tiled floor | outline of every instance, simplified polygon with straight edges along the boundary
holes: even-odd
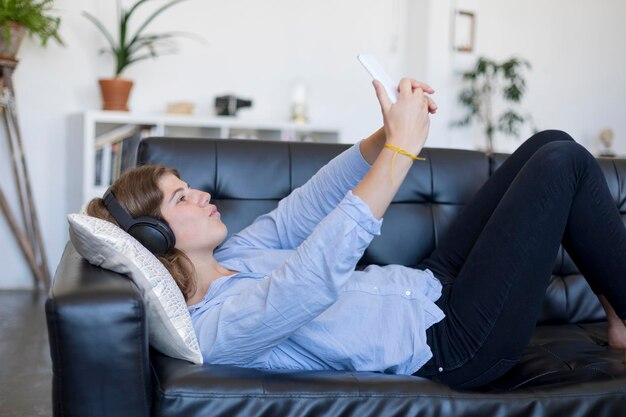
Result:
[[[45,296],[43,291],[38,298],[33,291],[0,291],[0,416],[5,417],[25,417],[52,416],[51,395],[51,383],[52,373],[44,308]]]

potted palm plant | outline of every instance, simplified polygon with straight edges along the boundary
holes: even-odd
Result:
[[[61,19],[58,17],[51,15],[53,0],[0,0],[0,24],[2,32],[0,35],[0,59],[16,61],[16,56],[23,37],[28,33],[32,36],[39,38],[42,46],[45,47],[50,39],[53,39],[63,46],[63,43],[58,32]]]
[[[494,153],[494,134],[498,131],[508,135],[518,136],[521,127],[528,122],[532,124],[532,119],[530,115],[521,115],[516,107],[521,102],[526,90],[526,83],[523,70],[531,68],[529,62],[521,58],[514,57],[500,63],[480,56],[472,69],[463,73],[463,80],[465,84],[459,95],[459,103],[468,111],[463,119],[453,122],[453,126],[466,126],[474,120],[483,126],[487,141],[486,154]],[[509,106],[498,115],[496,114],[496,100]]]
[[[114,79],[100,79],[99,83],[101,88],[104,110],[128,111],[128,99],[134,82],[122,77],[123,72],[131,65],[149,58],[155,58],[161,55],[175,52],[174,46],[170,42],[174,37],[184,35],[179,32],[172,32],[156,34],[145,33],[147,26],[159,15],[167,9],[185,0],[172,0],[162,5],[151,13],[144,21],[137,26],[137,30],[131,34],[130,27],[130,22],[137,10],[150,0],[141,0],[137,1],[127,9],[122,7],[119,0],[117,6],[118,11],[117,26],[118,37],[114,37],[96,17],[86,12],[82,14],[93,23],[106,38],[108,45],[99,52],[112,54],[115,60],[115,66]]]

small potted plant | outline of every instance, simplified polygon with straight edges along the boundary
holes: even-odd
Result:
[[[134,34],[130,33],[129,23],[131,18],[140,7],[150,0],[139,0],[127,9],[123,8],[118,0],[118,17],[116,30],[119,35],[116,39],[97,18],[86,12],[82,12],[85,17],[94,23],[107,40],[108,46],[102,49],[100,53],[111,53],[115,59],[115,76],[111,79],[100,79],[99,83],[101,88],[104,110],[128,111],[128,99],[134,82],[122,77],[124,70],[134,63],[150,58],[155,58],[161,55],[174,52],[173,45],[169,42],[174,37],[184,35],[179,32],[175,33],[171,32],[156,34],[149,34],[144,32],[147,26],[159,15],[167,9],[185,0],[171,0],[154,11],[140,24]]]
[[[527,60],[514,57],[500,63],[480,56],[472,69],[463,73],[463,79],[467,86],[459,93],[459,103],[467,109],[467,114],[463,119],[453,122],[453,126],[464,126],[469,124],[474,120],[483,125],[487,141],[486,154],[493,154],[493,139],[496,131],[511,135],[519,135],[519,130],[523,124],[531,120],[530,115],[522,115],[517,112],[514,106],[520,103],[526,90],[526,83],[522,70],[531,68]],[[498,95],[504,103],[511,105],[496,117],[494,113],[494,101]]]
[[[0,59],[12,61],[16,61],[16,56],[20,45],[24,35],[28,33],[32,36],[39,38],[42,46],[45,47],[51,38],[58,42],[61,46],[63,43],[58,32],[61,19],[51,15],[53,0],[0,0],[0,25],[2,29],[2,34],[0,34]]]

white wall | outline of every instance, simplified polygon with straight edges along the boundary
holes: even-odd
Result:
[[[476,128],[450,129],[450,121],[459,118],[463,113],[456,103],[460,80],[460,72],[470,66],[476,57],[482,55],[500,61],[515,55],[520,56],[530,61],[532,68],[527,77],[528,92],[521,109],[531,114],[538,129],[558,128],[568,131],[574,138],[593,152],[599,149],[598,133],[604,128],[611,127],[615,133],[614,148],[621,154],[626,154],[626,119],[623,115],[626,102],[626,29],[622,21],[626,15],[626,2],[619,0],[604,0],[598,3],[587,0],[527,0],[522,2],[494,0],[425,0],[429,7],[429,25],[427,47],[427,78],[438,90],[436,97],[441,109],[433,120],[429,145],[446,137],[442,142],[454,147],[471,148],[484,143],[482,131]],[[452,18],[455,8],[473,11],[476,16],[476,51],[471,54],[453,52],[451,48]],[[511,152],[520,144],[520,140],[498,134],[495,145],[496,151]]]
[[[166,19],[155,21],[155,28],[186,31],[198,34],[207,40],[208,46],[187,40],[179,42],[181,51],[178,55],[163,57],[153,62],[145,62],[130,68],[127,75],[138,82],[131,101],[132,110],[140,112],[161,112],[168,100],[191,100],[199,104],[199,114],[210,114],[213,96],[230,92],[254,99],[254,109],[242,111],[241,118],[283,121],[288,119],[292,90],[298,81],[308,85],[311,121],[333,124],[344,128],[344,138],[351,139],[364,135],[380,122],[368,78],[356,61],[356,53],[366,50],[378,55],[398,74],[404,67],[404,52],[401,44],[405,39],[402,15],[406,0],[381,1],[377,0],[356,1],[272,0],[261,2],[250,0],[231,0],[227,2],[192,0],[168,10]],[[108,75],[108,59],[98,59],[94,51],[88,58],[103,63],[92,77]],[[85,22],[84,33],[88,44],[97,44],[102,41]],[[101,1],[94,9],[113,18],[110,4]],[[97,107],[97,100],[92,100],[91,107]]]
[[[154,22],[154,30],[183,30],[203,36],[209,45],[202,45],[189,40],[179,41],[180,53],[131,66],[126,75],[136,81],[130,104],[133,112],[161,113],[169,101],[196,101],[198,115],[210,115],[213,96],[229,92],[254,99],[254,109],[242,111],[241,118],[281,122],[288,118],[292,87],[301,80],[308,85],[311,122],[340,126],[344,142],[354,142],[379,126],[381,119],[371,83],[354,56],[363,50],[375,54],[393,76],[409,74],[432,84],[437,90],[436,98],[441,110],[433,120],[428,146],[473,148],[480,137],[472,135],[472,129],[450,131],[449,123],[456,115],[457,72],[471,58],[452,52],[450,42],[452,13],[456,6],[473,9],[477,16],[478,53],[502,59],[516,52],[533,63],[527,104],[541,128],[559,127],[569,131],[586,146],[593,147],[593,138],[602,127],[613,127],[619,152],[626,154],[626,123],[621,116],[626,94],[626,81],[620,72],[624,68],[626,31],[618,20],[626,14],[626,5],[618,0],[564,0],[515,2],[498,0],[269,0],[262,2],[251,0],[191,0],[174,7]],[[115,17],[114,2],[90,0],[56,0],[55,5],[63,19],[62,35],[67,45],[64,49],[52,43],[46,50],[28,38],[21,47],[19,66],[15,76],[19,114],[35,198],[51,269],[56,267],[67,238],[66,206],[66,175],[77,175],[67,157],[68,115],[100,107],[97,78],[111,76],[113,64],[111,59],[96,52],[105,42],[80,12],[85,9],[101,17],[110,28]],[[33,280],[4,220],[0,218],[0,251],[3,267],[0,277],[0,288],[30,287]],[[15,213],[18,209],[4,137],[0,137],[0,184],[9,196]],[[519,142],[502,140],[500,150],[512,150]]]

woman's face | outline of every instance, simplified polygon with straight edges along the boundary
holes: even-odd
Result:
[[[164,196],[161,206],[161,212],[163,217],[168,223],[176,238],[176,247],[189,255],[196,252],[213,251],[225,238],[228,230],[222,221],[215,205],[210,204],[211,194],[202,191],[189,188],[189,185],[172,174],[166,174],[160,178],[158,185]]]

